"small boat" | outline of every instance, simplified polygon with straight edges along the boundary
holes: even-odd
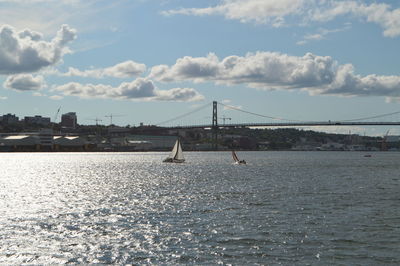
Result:
[[[232,156],[235,163],[236,164],[246,164],[246,161],[244,160],[240,160],[237,155],[235,151],[232,151]]]
[[[163,162],[174,163],[182,163],[185,161],[182,150],[181,144],[179,139],[178,139],[175,144],[170,154],[167,158],[163,160]]]
[[[372,155],[370,154],[365,154],[364,157],[372,157]]]

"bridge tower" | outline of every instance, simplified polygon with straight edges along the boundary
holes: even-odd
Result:
[[[217,107],[217,102],[215,101],[213,101],[213,107],[212,124],[212,146],[214,150],[218,150],[218,124]]]

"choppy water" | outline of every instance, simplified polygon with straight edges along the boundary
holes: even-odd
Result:
[[[186,153],[187,164],[167,164],[160,162],[168,153],[0,153],[0,264],[112,263],[117,264],[208,264],[327,265],[400,265],[400,153],[374,153],[371,158],[365,158],[362,153],[352,152],[239,152],[240,157],[247,160],[249,164],[244,166],[232,165],[229,153],[220,152]]]

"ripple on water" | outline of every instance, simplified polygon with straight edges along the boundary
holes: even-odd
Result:
[[[244,152],[240,155],[250,163],[244,167],[232,165],[229,154],[219,153],[187,153],[187,163],[174,165],[161,163],[166,153],[26,153],[0,154],[0,222],[2,229],[0,233],[0,264],[62,264],[66,263],[87,264],[257,264],[355,265],[400,264],[398,240],[400,216],[398,164],[400,153],[374,153],[374,160],[365,161],[359,153]]]

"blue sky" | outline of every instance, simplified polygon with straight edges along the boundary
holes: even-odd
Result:
[[[38,115],[53,117],[60,106],[61,113],[76,112],[80,124],[93,124],[95,118],[102,119],[101,124],[110,124],[107,115],[113,114],[113,123],[121,125],[155,124],[191,111],[214,100],[259,114],[296,120],[344,120],[400,111],[400,5],[399,1],[313,0],[121,0],[112,1],[70,0],[0,0],[0,114],[13,113],[19,116]],[[383,134],[388,128],[318,128],[324,130],[375,135]],[[220,108],[219,116],[233,118],[230,122],[259,121],[263,119]],[[205,123],[211,120],[211,107],[177,123]],[[400,129],[390,128],[391,134],[400,134]]]

